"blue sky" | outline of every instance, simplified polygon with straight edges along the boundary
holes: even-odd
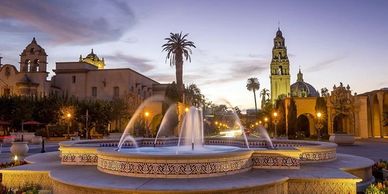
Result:
[[[258,77],[262,88],[269,88],[269,67],[274,37],[280,20],[280,27],[286,40],[291,67],[291,83],[295,82],[299,66],[304,74],[304,79],[319,90],[324,87],[331,88],[340,82],[350,85],[354,92],[360,93],[388,86],[388,13],[388,1],[382,0],[345,0],[341,1],[329,0],[320,1],[298,0],[290,1],[206,0],[187,1],[183,0],[169,1],[134,0],[130,1],[102,0],[69,0],[65,1],[55,0],[48,1],[26,0],[3,0],[0,4],[0,56],[4,57],[2,62],[18,65],[19,55],[32,38],[36,37],[39,44],[45,48],[49,59],[48,70],[54,69],[56,61],[76,61],[80,54],[87,55],[92,47],[100,57],[105,57],[107,68],[130,67],[162,83],[175,81],[175,70],[165,63],[165,53],[161,53],[161,46],[170,32],[178,32],[189,33],[189,39],[195,42],[197,49],[193,49],[192,62],[184,65],[184,80],[187,84],[196,83],[210,100],[215,102],[223,98],[244,109],[254,107],[253,96],[245,87],[247,78]]]

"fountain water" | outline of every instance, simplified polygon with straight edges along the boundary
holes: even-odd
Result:
[[[249,144],[247,137],[245,133],[245,129],[243,125],[242,126],[241,121],[232,105],[231,104],[230,102],[224,99],[222,99],[229,107],[231,109],[235,123],[239,128],[241,132],[243,135],[245,142],[247,148],[250,149]]]
[[[178,141],[178,148],[177,153],[179,149],[183,139],[183,146],[186,147],[191,146],[191,149],[194,150],[194,148],[200,146],[202,147],[204,144],[203,120],[202,110],[199,109],[195,107],[190,107],[188,111],[186,113],[183,120],[182,124]]]
[[[128,123],[120,139],[118,146],[118,150],[121,150],[122,145],[124,144],[126,140],[133,139],[133,138],[130,134],[130,133],[134,128],[135,123],[139,118],[140,117],[142,112],[146,106],[153,102],[160,101],[158,102],[163,101],[165,100],[164,96],[158,95],[157,95],[146,99],[137,109]]]
[[[164,131],[170,127],[171,127],[171,123],[170,123],[172,118],[171,117],[175,112],[177,107],[176,104],[172,104],[167,110],[162,120],[159,128],[154,141],[154,147],[155,147],[157,140],[160,134]]]
[[[268,148],[273,149],[274,149],[274,147],[272,141],[269,136],[267,131],[266,128],[262,127],[264,126],[259,126],[258,130],[259,128],[260,137],[264,138],[266,141],[268,145]]]

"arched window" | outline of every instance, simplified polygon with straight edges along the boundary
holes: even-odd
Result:
[[[282,75],[283,71],[282,66],[279,66],[278,71],[278,75]]]
[[[32,71],[34,71],[38,72],[39,70],[39,59],[35,59],[34,62],[33,66]]]

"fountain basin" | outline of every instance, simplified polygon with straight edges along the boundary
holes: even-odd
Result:
[[[140,150],[130,149],[119,152],[112,148],[101,148],[97,150],[98,160],[97,169],[103,172],[111,174],[123,176],[138,177],[172,178],[190,178],[211,177],[220,176],[238,173],[250,170],[252,167],[252,162],[251,158],[253,151],[238,148],[230,146],[205,146],[209,151],[203,152],[199,151],[192,153],[187,152],[187,154],[175,153],[176,147],[160,148],[154,148],[146,147]]]

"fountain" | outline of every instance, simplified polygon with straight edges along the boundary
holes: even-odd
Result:
[[[157,133],[157,138],[138,137],[134,138],[129,134],[133,133],[136,120],[140,118],[141,112],[151,103],[165,100],[163,96],[155,96],[146,100],[138,109],[126,127],[120,139],[67,141],[60,143],[60,153],[49,153],[33,155],[25,159],[32,164],[1,171],[3,175],[3,183],[7,186],[18,186],[20,177],[24,177],[28,183],[43,184],[44,188],[52,189],[56,193],[182,193],[186,192],[217,193],[307,193],[356,193],[356,187],[361,188],[374,180],[371,174],[371,168],[373,161],[362,157],[340,154],[336,153],[336,145],[332,143],[315,141],[287,140],[278,139],[271,142],[265,128],[259,127],[261,138],[246,137],[243,128],[237,114],[233,112],[234,122],[242,133],[243,138],[204,137],[203,114],[201,108],[191,107],[184,114],[178,137],[159,137],[171,126],[170,119],[177,108],[174,104],[168,108]]]

